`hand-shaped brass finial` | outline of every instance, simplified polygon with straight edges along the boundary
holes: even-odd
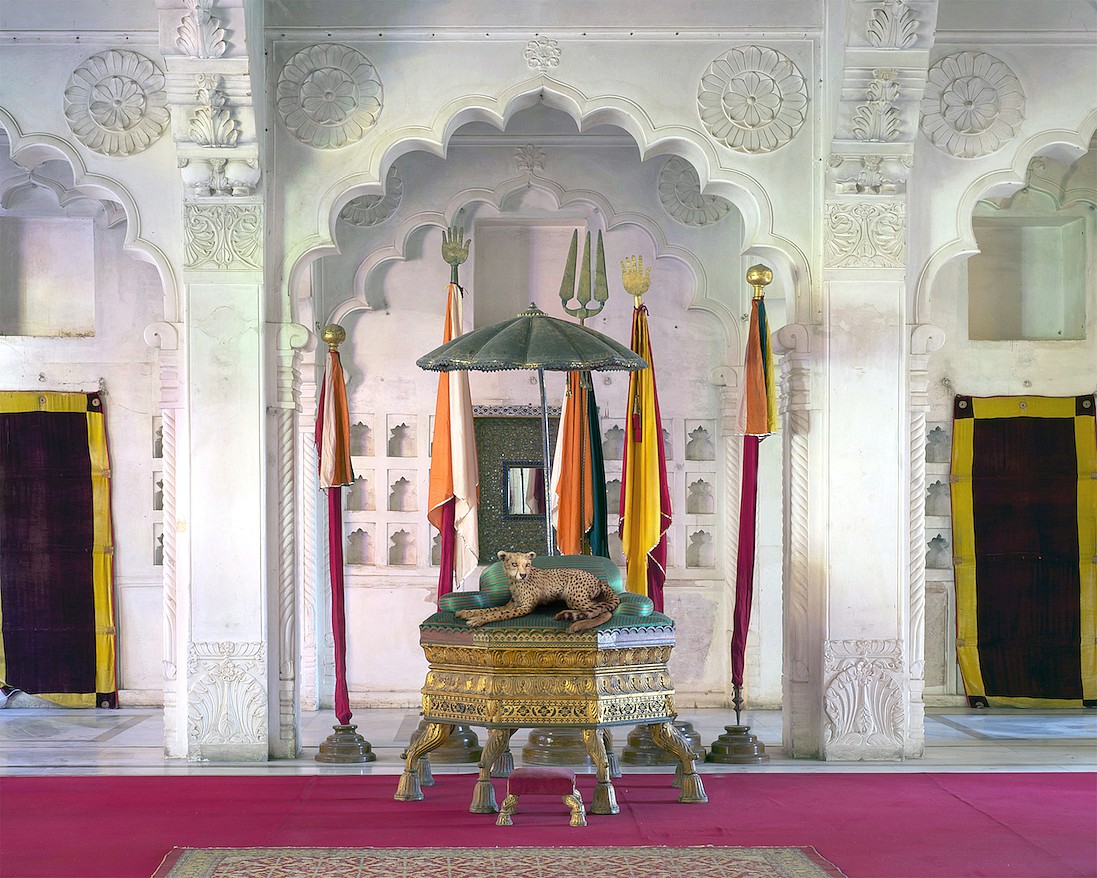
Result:
[[[642,256],[627,257],[621,262],[622,282],[625,291],[633,296],[635,307],[641,307],[643,295],[647,292],[650,286],[650,268],[644,269]]]
[[[451,283],[458,283],[458,266],[466,261],[468,257],[471,240],[464,239],[464,227],[455,225],[443,231],[441,251],[444,260],[451,265]]]

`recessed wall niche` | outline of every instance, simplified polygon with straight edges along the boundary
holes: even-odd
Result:
[[[686,514],[708,515],[715,513],[715,473],[694,473],[687,475]]]
[[[351,530],[347,536],[346,545],[346,561],[348,565],[376,565],[375,549],[376,545],[376,529],[372,523],[368,523]]]
[[[388,475],[389,481],[387,510],[397,512],[416,512],[418,508],[415,471],[390,470]]]
[[[352,423],[350,429],[350,435],[351,455],[356,456],[371,456],[375,455],[374,446],[374,433],[372,423],[372,419],[367,416],[362,416]]]
[[[692,461],[710,461],[716,459],[715,440],[715,420],[685,420],[683,423],[685,435],[685,459]]]
[[[417,420],[415,416],[405,415],[389,415],[387,419],[387,457],[418,457]]]
[[[418,562],[417,544],[414,525],[406,524],[390,524],[388,538],[388,565],[393,566],[415,566]]]
[[[374,472],[371,468],[364,470],[356,470],[354,481],[348,491],[346,504],[348,511],[375,511],[374,488]]]

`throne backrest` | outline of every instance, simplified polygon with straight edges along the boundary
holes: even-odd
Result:
[[[624,585],[620,570],[612,560],[603,556],[581,555],[538,555],[532,561],[533,566],[542,569],[555,569],[564,568],[581,569],[589,572],[605,582],[616,592],[624,593]],[[479,589],[482,593],[504,596],[509,600],[509,584],[502,561],[496,561],[485,568],[479,579]]]

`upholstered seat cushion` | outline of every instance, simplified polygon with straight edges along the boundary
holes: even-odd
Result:
[[[570,795],[575,788],[576,775],[573,771],[564,767],[542,766],[515,768],[508,779],[508,794],[519,796],[529,794],[557,795],[562,796]]]

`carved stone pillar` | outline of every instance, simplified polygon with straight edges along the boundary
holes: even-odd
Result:
[[[185,654],[180,653],[179,629],[185,624],[186,613],[180,619],[180,589],[185,596],[190,592],[181,575],[187,568],[179,548],[177,508],[183,498],[179,497],[180,483],[178,461],[180,421],[185,422],[185,411],[182,399],[183,382],[179,324],[158,322],[146,327],[144,334],[145,342],[159,351],[161,440],[163,492],[162,516],[163,526],[163,713],[165,754],[170,757],[185,756],[185,728],[179,714],[180,686],[185,677],[179,674],[179,666],[185,663]]]
[[[783,745],[786,754],[797,758],[817,758],[821,753],[822,719],[819,696],[822,678],[821,659],[825,589],[822,566],[814,561],[825,551],[823,528],[825,509],[821,509],[822,489],[818,479],[822,468],[822,420],[819,413],[818,394],[812,395],[812,374],[818,355],[810,327],[791,323],[781,328],[775,336],[775,349],[781,358],[781,436],[784,465],[782,490],[784,511],[783,556],[784,607],[783,614]]]
[[[187,590],[177,589],[177,616],[167,651],[178,663],[185,654],[185,674],[174,690],[178,698],[168,727],[185,719],[185,732],[168,732],[180,740],[180,754],[194,760],[254,761],[296,753],[295,729],[284,732],[285,704],[270,710],[270,693],[281,685],[284,661],[290,661],[288,722],[292,725],[292,636],[280,623],[285,598],[278,589],[268,596],[268,584],[282,584],[284,559],[269,557],[266,394],[264,214],[251,66],[263,67],[263,46],[248,47],[246,13],[261,16],[262,8],[254,4],[215,7],[211,0],[166,0],[157,4],[167,94],[183,192],[182,237],[183,346],[187,352],[184,386],[187,472],[176,474],[185,483],[185,504],[176,504],[177,532],[185,531]],[[276,509],[284,509],[281,485],[275,489]]]
[[[910,334],[909,409],[909,545],[908,552],[909,616],[907,625],[909,696],[910,706],[908,731],[904,744],[906,757],[921,757],[924,753],[925,626],[926,616],[926,552],[925,527],[927,486],[926,481],[926,418],[929,410],[928,387],[928,361],[931,354],[940,349],[944,341],[943,331],[934,325],[922,324],[912,328]]]

